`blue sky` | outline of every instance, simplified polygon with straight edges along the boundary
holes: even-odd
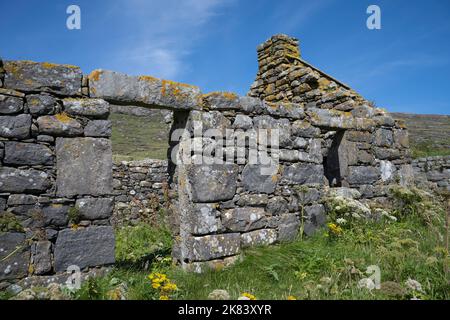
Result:
[[[368,99],[391,111],[421,113],[450,114],[450,0],[388,0],[314,0],[146,0],[76,1],[0,0],[2,40],[0,54],[4,59],[22,59],[79,65],[85,73],[100,68],[138,75],[145,74],[198,85],[204,93],[217,90],[232,91],[244,95],[253,81],[257,70],[256,46],[274,34],[283,33],[299,38],[303,59],[351,86]],[[371,4],[380,5],[382,13],[382,30],[368,30],[366,26],[366,9]],[[81,30],[67,30],[66,25],[66,9],[71,3],[81,7]]]

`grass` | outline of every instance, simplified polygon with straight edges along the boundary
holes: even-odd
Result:
[[[449,156],[450,154],[450,148],[447,146],[437,146],[434,144],[430,142],[421,142],[419,143],[411,143],[411,149],[413,158],[420,158],[438,156]],[[450,138],[448,144],[446,145],[450,145]]]
[[[159,291],[152,288],[148,275],[152,272],[162,272],[179,287],[171,295],[171,299],[207,299],[210,292],[216,289],[223,289],[228,291],[232,299],[237,299],[243,292],[248,292],[260,299],[286,299],[289,295],[301,299],[409,299],[414,296],[424,299],[450,299],[449,279],[444,270],[444,265],[448,265],[448,252],[444,245],[445,229],[443,207],[422,197],[411,197],[407,192],[394,195],[398,198],[397,205],[391,212],[398,217],[399,222],[353,223],[336,237],[330,237],[330,230],[320,230],[315,236],[294,242],[246,250],[241,261],[219,272],[208,272],[200,275],[185,272],[173,264],[169,255],[170,239],[167,229],[160,226],[141,225],[136,227],[128,227],[117,232],[117,258],[119,263],[106,277],[88,282],[74,297],[81,299],[108,299],[119,283],[127,284],[127,299],[159,299]],[[367,276],[366,269],[372,265],[379,266],[381,273],[381,289],[371,291],[358,287],[358,282]],[[422,284],[423,292],[415,292],[408,289],[404,282],[411,278]]]
[[[112,122],[112,138],[113,154],[114,160],[118,161],[125,160],[129,161],[134,160],[140,160],[148,158],[157,159],[167,159],[169,128],[160,114],[153,117],[140,117],[132,115],[120,114],[112,113],[109,118]]]

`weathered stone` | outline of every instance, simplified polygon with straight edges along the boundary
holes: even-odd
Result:
[[[395,129],[394,132],[394,141],[397,147],[409,148],[409,138],[408,131],[406,130],[401,130]]]
[[[191,112],[191,129],[190,127],[191,132],[205,133],[205,131],[210,130],[217,130],[225,138],[225,130],[231,128],[231,121],[226,118],[221,112],[217,111],[203,112],[195,110]]]
[[[202,261],[215,259],[223,257],[232,256],[238,254],[240,250],[240,233],[227,233],[229,234],[216,235],[212,235],[200,237],[194,237],[192,241],[193,246],[192,259],[194,261]]]
[[[391,130],[383,129],[378,129],[375,133],[375,144],[382,147],[388,147],[392,146],[393,142],[393,135]]]
[[[395,170],[396,172],[395,165],[389,161],[382,160],[381,162],[380,160],[380,168],[381,178],[383,182],[389,181],[393,178],[394,174]]]
[[[31,121],[32,119],[30,115],[26,114],[21,114],[17,116],[0,116],[0,137],[9,138],[26,139],[30,137]]]
[[[273,215],[278,215],[283,214],[288,212],[288,203],[283,197],[279,196],[275,196],[269,200],[267,207],[267,211]]]
[[[42,210],[42,214],[43,222],[45,227],[51,226],[52,227],[62,227],[67,226],[68,222],[68,213],[69,207],[65,205],[59,204],[52,204],[49,206],[45,206]],[[35,217],[31,216],[31,219],[36,219]],[[37,221],[32,221],[35,222]]]
[[[289,183],[300,184],[322,184],[324,181],[324,171],[323,166],[319,165],[302,163],[296,163],[291,165],[285,166],[283,170],[283,180]]]
[[[0,233],[0,280],[10,280],[23,278],[27,275],[30,257],[30,249],[26,242],[25,234],[19,233]],[[14,253],[16,254],[11,255],[18,247],[20,249]]]
[[[189,222],[190,230],[191,234],[196,235],[204,235],[221,231],[222,227],[220,219],[220,211],[216,210],[217,204],[193,204],[192,209],[189,216]]]
[[[241,258],[239,254],[234,256],[231,256],[220,259],[211,260],[202,262],[194,262],[186,263],[182,262],[182,266],[183,270],[190,272],[201,273],[208,271],[221,271],[226,268],[234,264]]]
[[[37,196],[22,194],[13,194],[9,196],[8,201],[8,206],[28,205],[32,205],[37,203],[38,202],[38,198]]]
[[[51,255],[52,243],[49,241],[39,241],[33,243],[31,247],[31,259],[33,274],[38,275],[42,275],[48,273],[52,270],[52,260]]]
[[[322,109],[314,108],[309,108],[307,112],[312,125],[327,128],[346,129],[369,130],[375,126],[375,122],[373,120],[366,118],[359,118],[353,117],[350,113],[333,110]]]
[[[263,229],[261,230],[257,230],[250,232],[241,234],[241,245],[244,249],[246,247],[257,246],[263,246],[273,244],[277,239],[277,231],[273,229]]]
[[[55,139],[54,137],[47,135],[39,135],[37,136],[37,140],[38,142],[49,143],[54,143]]]
[[[380,160],[392,160],[400,158],[400,152],[398,149],[386,148],[374,147],[373,149],[375,157]]]
[[[74,119],[70,117],[65,114],[58,114],[53,116],[42,116],[37,119],[39,129],[39,133],[49,135],[66,137],[70,137],[79,136],[83,134],[83,129],[80,123]]]
[[[244,168],[242,172],[242,182],[243,186],[246,191],[254,192],[265,193],[269,194],[274,192],[278,179],[278,172],[277,168],[268,166],[247,164]]]
[[[239,96],[233,93],[225,92],[214,92],[207,94],[203,95],[204,104],[207,109],[216,110],[233,110],[239,109],[240,105],[239,104]]]
[[[50,95],[41,95],[35,94],[37,95],[28,95],[27,98],[27,105],[30,113],[35,116],[39,116],[44,115],[53,114],[55,109],[56,101],[54,97]]]
[[[107,120],[92,120],[94,121],[89,121],[84,130],[84,135],[88,137],[110,137],[112,133],[112,126],[111,121]]]
[[[46,191],[51,185],[48,174],[42,171],[31,169],[27,170],[23,170],[5,167],[0,167],[0,192],[21,193],[42,193]]]
[[[83,198],[81,199],[77,199],[76,204],[75,204],[82,219],[94,220],[101,219],[107,219],[111,217],[113,210],[114,203],[113,198]]]
[[[23,99],[17,97],[4,95],[0,94],[0,114],[13,114],[21,112],[23,109]]]
[[[6,72],[4,83],[4,87],[29,92],[39,92],[43,91],[72,96],[79,94],[81,87],[82,72],[78,67],[67,65],[60,65],[48,63],[39,63],[28,61],[5,61],[4,68]]]
[[[242,110],[247,113],[251,113],[260,114],[264,108],[264,103],[260,99],[246,96],[241,96],[243,97],[239,97],[239,104]]]
[[[328,195],[331,197],[341,197],[353,199],[358,199],[361,197],[361,193],[358,190],[350,188],[343,187],[339,187],[337,188],[330,188],[328,192]]]
[[[232,199],[236,193],[238,169],[239,169],[237,165],[227,164],[222,165],[214,164],[212,165],[188,165],[187,170],[188,178],[190,185],[193,202],[200,202],[204,203],[213,202],[224,201]]]
[[[295,136],[307,138],[312,138],[316,137],[320,135],[320,129],[316,127],[311,126],[309,122],[301,120],[298,120],[292,123],[292,134]]]
[[[246,130],[250,129],[253,127],[253,123],[252,119],[248,116],[244,115],[237,115],[233,124],[233,128],[235,129],[239,129]]]
[[[371,143],[372,141],[372,136],[370,132],[358,131],[353,131],[349,130],[345,132],[343,140],[344,139],[349,141],[356,142]]]
[[[198,87],[166,80],[162,80],[147,76],[142,76],[136,77],[110,71],[102,70],[95,70],[89,76],[89,82],[90,96],[94,98],[100,98],[120,104],[125,104],[147,106],[159,106],[174,109],[186,110],[197,109],[201,109],[201,102],[202,98],[201,93]]]
[[[112,154],[111,141],[100,138],[57,138],[56,143],[57,175],[56,186],[57,184],[57,195],[65,197],[71,197],[75,195],[86,195],[99,196],[111,194],[112,190]]]
[[[14,142],[5,142],[5,153],[4,164],[21,165],[53,165],[54,159],[53,152],[47,147],[43,145],[39,144],[26,143]]]
[[[260,145],[262,144],[265,146],[272,145],[272,135],[274,135],[277,129],[278,137],[278,146],[283,147],[290,146],[292,142],[291,139],[291,127],[289,119],[275,119],[270,116],[258,116],[253,118],[254,126],[257,130],[258,134],[258,141]],[[261,138],[264,137],[266,141]]]
[[[373,167],[359,166],[355,166],[353,167],[349,167],[349,174],[347,178],[347,181],[351,184],[368,184],[373,183],[379,179],[380,177],[380,172],[377,168]]]
[[[55,268],[56,272],[66,271],[69,266],[75,265],[81,268],[113,264],[115,261],[115,240],[113,228],[108,226],[93,226],[83,229],[74,230],[68,229],[60,231],[56,243],[54,252]]]
[[[68,114],[75,116],[82,116],[92,118],[103,119],[107,119],[109,115],[110,111],[110,107],[109,103],[104,100],[100,99],[79,99],[67,98],[63,100],[64,111]]]
[[[280,218],[278,228],[278,236],[277,241],[283,242],[286,241],[291,241],[295,240],[299,232],[300,222],[300,221],[299,217],[293,214],[288,214],[286,215],[282,215]]]
[[[6,208],[7,200],[5,198],[1,198],[0,196],[0,211],[4,211]]]
[[[268,201],[268,195],[266,194],[245,194],[240,196],[239,200],[237,201],[237,205],[244,207],[249,206],[263,206],[267,205]]]
[[[304,208],[304,211],[306,218],[304,229],[304,233],[309,236],[310,236],[315,233],[316,230],[324,225],[326,221],[325,209],[323,205],[319,204],[318,205],[314,205],[310,206]]]
[[[260,208],[243,207],[245,208],[237,208],[225,211],[222,217],[222,223],[225,228],[230,231],[237,232],[245,232],[266,227],[267,221],[265,215],[264,209]]]

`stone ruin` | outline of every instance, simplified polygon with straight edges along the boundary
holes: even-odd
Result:
[[[85,270],[114,263],[114,232],[110,222],[116,194],[113,184],[111,141],[110,104],[166,109],[173,111],[172,133],[184,129],[178,141],[171,141],[168,153],[186,161],[172,161],[169,155],[167,192],[171,214],[175,220],[173,256],[185,269],[200,272],[208,268],[220,268],[234,262],[244,248],[294,240],[301,229],[309,236],[326,221],[326,210],[323,201],[330,189],[338,188],[343,192],[357,190],[361,198],[379,202],[386,201],[390,184],[409,185],[413,179],[407,131],[403,122],[396,121],[385,111],[375,107],[347,86],[301,59],[297,40],[283,35],[276,35],[258,47],[259,70],[247,97],[225,92],[203,94],[198,87],[147,76],[132,76],[105,70],[96,70],[86,77],[78,67],[26,61],[5,61],[0,66],[0,205],[2,227],[0,234],[0,282],[17,280],[25,277],[63,273],[73,265]],[[280,133],[277,148],[270,151],[277,162],[267,174],[267,163],[250,163],[249,158],[254,143],[258,157],[269,150],[260,136],[261,129]],[[212,128],[237,142],[236,148],[222,145],[213,137],[194,138],[195,122],[202,123],[202,133]],[[213,154],[232,154],[224,163],[198,164],[194,159],[209,147]],[[138,173],[150,169],[134,165],[126,170]],[[189,150],[187,142],[200,143],[200,149]]]

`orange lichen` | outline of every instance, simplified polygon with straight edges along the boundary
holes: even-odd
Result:
[[[94,81],[99,81],[100,76],[102,73],[102,71],[100,70],[96,70],[92,71],[88,76],[88,79]]]
[[[204,98],[219,96],[221,96],[229,100],[233,100],[238,99],[238,95],[234,93],[230,92],[224,92],[216,91],[218,92],[213,92],[206,94],[203,95]]]
[[[57,64],[47,62],[43,62],[42,65],[42,67],[47,68],[47,69],[54,68],[58,66]]]
[[[66,114],[68,113],[63,112],[61,113],[59,113],[55,115],[55,118],[60,122],[64,123],[68,123],[72,121],[73,119]]]
[[[156,78],[151,76],[139,76],[138,79],[142,81],[153,82],[158,81],[160,80]]]

